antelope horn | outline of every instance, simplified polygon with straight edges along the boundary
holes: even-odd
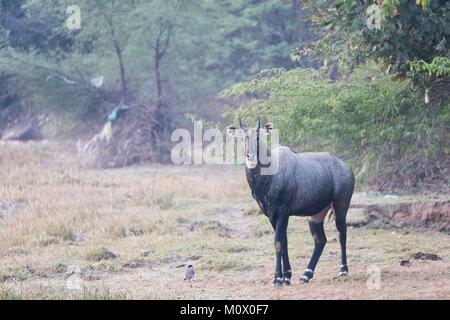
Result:
[[[257,125],[256,123],[256,128],[258,131],[261,127],[261,125],[260,116],[258,116]]]

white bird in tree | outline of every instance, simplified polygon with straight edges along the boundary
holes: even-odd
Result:
[[[104,76],[97,76],[99,77],[92,78],[91,81],[91,85],[97,88],[98,88],[102,87],[104,79]]]
[[[425,104],[429,104],[430,100],[429,95],[429,89],[426,89],[425,94],[425,99],[424,97],[425,103]]]

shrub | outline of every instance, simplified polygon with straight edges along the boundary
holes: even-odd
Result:
[[[391,173],[403,170],[402,175],[406,177],[417,170],[417,163],[429,159],[448,159],[449,147],[447,127],[450,120],[449,103],[424,104],[424,92],[416,90],[410,80],[398,80],[380,71],[377,65],[370,65],[365,68],[355,69],[352,74],[339,81],[330,81],[326,70],[298,69],[278,73],[274,76],[256,78],[248,82],[238,84],[222,93],[222,96],[242,101],[241,108],[230,111],[236,120],[239,115],[250,124],[254,124],[257,114],[265,117],[268,122],[274,122],[275,128],[280,129],[281,143],[293,146],[302,151],[328,151],[350,161],[357,174],[365,163],[366,182],[373,182],[379,172]],[[415,174],[414,178],[420,183],[421,178]],[[412,164],[406,170],[405,164]],[[442,173],[439,179],[446,178]]]

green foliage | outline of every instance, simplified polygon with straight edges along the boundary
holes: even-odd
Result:
[[[358,169],[366,162],[372,170],[384,162],[384,170],[392,165],[396,168],[405,157],[431,157],[436,156],[449,146],[447,130],[450,120],[449,104],[437,105],[433,107],[426,107],[421,94],[412,89],[411,80],[393,81],[391,76],[378,71],[379,67],[374,64],[366,68],[357,68],[347,79],[336,82],[329,81],[325,70],[297,69],[283,72],[277,72],[277,76],[256,78],[248,82],[238,84],[222,93],[224,97],[232,98],[243,102],[243,107],[232,113],[236,120],[239,115],[248,123],[253,124],[257,115],[264,116],[268,122],[273,122],[275,127],[280,130],[282,143],[296,147],[301,151],[329,151],[352,161],[354,168]]]
[[[409,61],[422,60],[429,63],[437,56],[448,56],[449,45],[447,41],[450,36],[450,3],[446,0],[383,0],[380,7],[380,29],[368,27],[367,22],[369,18],[368,9],[371,5],[376,5],[380,1],[334,0],[318,6],[314,1],[303,1],[309,4],[314,12],[314,20],[320,28],[321,39],[315,44],[315,48],[320,53],[331,59],[353,66],[362,63],[368,59],[380,59],[390,70],[403,73],[409,71]],[[302,54],[306,48],[299,48],[298,55]]]
[[[8,48],[4,50],[0,50],[0,68],[4,74],[11,75],[10,82],[15,81],[15,86],[8,89],[12,94],[17,94],[22,99],[33,105],[33,109],[42,112],[49,112],[60,113],[69,112],[79,116],[87,112],[88,108],[94,104],[99,97],[94,91],[87,80],[74,76],[76,73],[76,66],[72,65],[69,61],[52,61],[36,51],[24,53],[12,48]]]
[[[415,61],[411,62],[411,71],[416,74],[423,72],[427,72],[430,77],[434,75],[438,77],[450,76],[450,59],[445,57],[435,57],[431,63],[427,63],[423,60]]]
[[[290,52],[300,43],[308,42],[313,39],[313,35],[307,30],[310,24],[307,14],[298,1],[286,0],[256,0],[252,1],[242,0],[227,0],[220,1],[219,16],[216,26],[222,31],[223,46],[221,48],[221,55],[224,62],[225,71],[235,81],[240,81],[248,79],[250,75],[254,75],[262,69],[275,66],[288,68],[295,65],[290,58]]]
[[[162,87],[164,104],[178,114],[195,111],[201,106],[214,98],[217,92],[237,81],[245,80],[262,68],[277,66],[289,67],[294,65],[289,56],[292,49],[301,41],[306,41],[311,35],[306,29],[307,23],[302,9],[297,1],[229,1],[195,0],[191,1],[173,0],[116,1],[112,0],[81,1],[21,0],[24,5],[13,5],[4,12],[15,12],[15,24],[7,23],[9,17],[0,9],[0,64],[2,75],[8,75],[8,82],[15,81],[10,94],[26,100],[33,110],[66,113],[74,113],[81,118],[96,112],[101,115],[106,114],[104,103],[108,106],[116,104],[126,97],[131,101],[143,101],[150,105],[157,100],[156,63],[156,46],[167,47],[159,62],[160,83]],[[81,30],[71,30],[66,27],[67,8],[74,3],[81,8]],[[103,75],[104,79],[102,89],[97,89],[90,84],[90,79]]]

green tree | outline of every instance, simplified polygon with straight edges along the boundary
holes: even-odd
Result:
[[[12,28],[4,28],[6,39],[0,53],[0,67],[3,73],[8,75],[8,82],[15,81],[23,83],[17,93],[38,109],[82,116],[102,116],[121,101],[132,103],[139,101],[168,115],[172,120],[179,119],[185,112],[210,112],[205,106],[215,99],[217,92],[237,81],[248,79],[261,68],[280,67],[292,67],[296,65],[290,58],[290,53],[300,41],[309,41],[311,34],[306,31],[307,23],[304,11],[297,1],[256,1],[171,0],[167,1],[159,0],[124,1],[106,0],[93,1],[81,0],[76,3],[81,8],[81,30],[71,30],[66,27],[67,8],[74,3],[70,1],[30,0],[23,2],[23,6],[14,6],[25,20],[41,22],[45,27],[39,30],[39,35],[31,36],[24,46],[15,46]],[[91,86],[91,79],[104,76],[103,86],[99,88]]]
[[[314,45],[317,53],[352,66],[363,63],[368,59],[376,59],[381,61],[392,71],[404,73],[410,70],[410,63],[417,60],[422,60],[427,63],[431,63],[434,58],[438,56],[449,58],[449,44],[447,40],[450,36],[450,3],[445,0],[428,0],[424,1],[408,0],[361,1],[357,0],[336,0],[315,2],[307,0],[303,2],[310,7],[314,14],[312,19],[318,27],[320,38]],[[379,27],[369,28],[368,23],[370,16],[375,14],[375,10],[379,10]],[[311,47],[300,47],[297,52],[300,57]],[[375,6],[373,10],[368,10],[370,6]]]
[[[226,63],[222,68],[229,66],[228,72],[235,81],[245,80],[254,75],[262,69],[273,67],[293,68],[297,64],[290,58],[290,54],[299,43],[309,43],[315,37],[308,29],[310,25],[308,14],[298,0],[259,0],[247,1],[243,0],[235,1],[226,0],[220,1],[222,14],[218,22],[219,28],[223,30],[224,42],[222,57]]]
[[[392,76],[379,71],[379,65],[371,63],[354,69],[352,74],[344,79],[334,82],[329,80],[326,69],[315,70],[298,68],[288,71],[278,70],[269,74],[265,72],[250,81],[237,84],[222,93],[225,97],[241,101],[241,108],[232,111],[235,124],[239,116],[247,123],[254,123],[257,114],[281,131],[281,140],[283,144],[292,146],[301,152],[310,151],[327,151],[338,155],[351,162],[357,174],[365,167],[366,172],[358,176],[358,182],[373,184],[382,189],[386,187],[384,182],[388,180],[397,187],[414,189],[423,187],[427,184],[435,184],[444,190],[448,185],[448,178],[445,172],[450,153],[449,136],[450,115],[448,102],[426,106],[422,95],[411,88],[411,79],[393,81]]]

